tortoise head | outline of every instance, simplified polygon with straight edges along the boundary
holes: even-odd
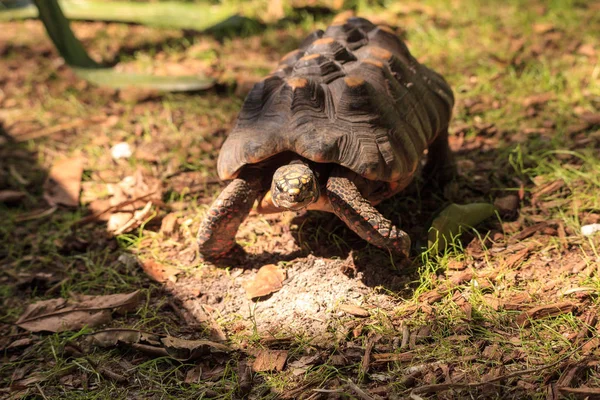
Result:
[[[271,188],[271,194],[273,203],[276,207],[291,210],[300,210],[315,202],[319,199],[320,193],[317,178],[314,173],[306,164],[295,163],[282,166],[274,172]]]

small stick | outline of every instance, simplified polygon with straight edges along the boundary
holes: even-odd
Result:
[[[350,388],[358,397],[364,400],[376,400],[371,396],[365,392],[359,387],[350,379],[347,379],[347,383]]]
[[[30,132],[14,137],[15,142],[21,142],[29,140],[36,139],[66,130],[80,127],[90,123],[95,122],[90,120],[81,119],[79,120],[71,121],[64,123],[41,129],[36,131]]]
[[[104,214],[113,211],[118,210],[126,206],[145,199],[156,193],[156,191],[153,191],[137,198],[124,201],[116,205],[108,207],[102,211],[88,216],[76,221],[71,225],[71,229],[81,226],[94,221]]]

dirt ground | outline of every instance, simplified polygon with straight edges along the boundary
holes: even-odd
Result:
[[[225,185],[216,178],[216,157],[248,90],[311,31],[326,26],[338,11],[316,8],[296,10],[293,16],[243,34],[198,33],[113,23],[75,22],[72,28],[94,58],[115,64],[118,71],[142,71],[165,75],[204,74],[217,80],[214,88],[191,94],[98,88],[78,78],[59,57],[38,21],[0,22],[0,42],[0,316],[0,397],[13,398],[467,398],[593,398],[600,395],[600,342],[598,335],[600,233],[585,235],[581,227],[600,223],[600,113],[599,56],[600,8],[589,2],[488,4],[433,1],[363,6],[361,15],[387,25],[405,39],[414,56],[446,77],[457,95],[450,140],[459,175],[442,189],[418,177],[405,191],[377,207],[412,237],[411,260],[392,259],[386,251],[367,245],[334,216],[318,212],[260,215],[253,211],[236,236],[248,256],[240,262],[217,266],[199,261],[194,236],[208,206]],[[450,203],[469,204],[478,202],[495,203],[498,213],[457,239],[439,256],[426,251],[428,230],[436,215]],[[125,142],[132,155],[114,158],[114,146]]]

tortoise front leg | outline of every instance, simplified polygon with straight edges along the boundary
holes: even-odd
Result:
[[[199,251],[206,260],[222,258],[227,255],[236,247],[235,236],[240,225],[249,213],[259,193],[259,185],[255,180],[249,179],[238,178],[231,181],[212,204],[200,226],[197,236]]]
[[[395,253],[408,257],[411,242],[409,237],[406,233],[395,226],[364,198],[354,183],[348,178],[334,172],[329,178],[326,187],[327,194],[334,213],[351,229],[366,241],[378,247],[388,249]]]

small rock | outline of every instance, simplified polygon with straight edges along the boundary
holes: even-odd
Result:
[[[116,144],[111,148],[111,152],[112,158],[116,160],[119,159],[124,158],[126,159],[132,156],[132,150],[129,144],[125,142],[121,142],[121,143]]]
[[[585,236],[590,236],[598,232],[600,232],[600,224],[596,223],[595,224],[591,224],[582,226],[581,229],[581,233]]]

